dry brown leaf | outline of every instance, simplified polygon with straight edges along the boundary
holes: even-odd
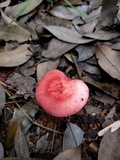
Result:
[[[48,133],[44,135],[39,139],[38,140],[36,143],[35,150],[35,152],[39,152],[40,154],[44,154],[46,152],[47,148],[49,145],[49,141],[47,141],[48,135]]]
[[[0,141],[0,159],[4,157],[4,149],[2,143]]]
[[[102,5],[103,0],[92,0],[91,2],[90,0],[89,11],[90,12],[95,9],[99,7],[101,5]]]
[[[98,31],[91,33],[84,34],[85,37],[93,38],[99,40],[110,40],[119,36],[119,33],[111,31],[105,31],[102,30]]]
[[[62,18],[63,18],[67,19],[72,20],[78,16],[79,16],[79,12],[69,7],[62,6],[58,6],[51,9],[53,10],[50,10],[50,14],[57,17]]]
[[[106,71],[108,74],[114,78],[118,78],[116,79],[120,80],[120,54],[119,54],[110,48],[109,46],[105,45],[97,45],[96,48],[96,56],[98,60],[98,62],[102,69]]]
[[[26,2],[22,2],[22,3],[12,6],[8,7],[5,9],[5,13],[8,15],[12,15],[14,18],[18,13],[21,9],[22,9]],[[43,0],[33,0],[35,1],[31,1],[29,5],[20,16],[24,15],[28,13],[37,7],[42,1]]]
[[[35,26],[36,23],[37,25],[37,27],[39,30],[38,31],[43,29],[44,28],[40,29],[39,28],[43,26],[50,26],[48,25],[53,26],[57,26],[61,27],[59,26],[71,29],[75,29],[74,28],[71,22],[68,20],[61,18],[48,15],[44,15],[44,17],[41,17],[41,14],[38,18],[37,16],[33,22]]]
[[[120,128],[119,128],[115,131],[113,132],[112,133],[110,128],[105,134],[101,142],[100,147],[98,154],[98,160],[119,160],[120,158]]]
[[[65,58],[66,56],[66,59],[70,62],[74,63],[72,58],[71,53],[67,52],[69,53],[65,53],[64,56]]]
[[[5,92],[4,89],[0,83],[0,115],[2,115],[2,110],[5,106],[6,100]]]
[[[76,147],[76,148],[66,150],[58,155],[58,156],[53,159],[54,160],[81,160],[81,148],[80,147]]]
[[[22,112],[21,113],[21,117],[20,114],[17,114],[17,118],[16,116],[12,118],[12,120],[10,122],[9,126],[8,126],[5,138],[5,144],[4,142],[5,148],[7,148],[8,149],[13,146],[14,142],[15,135],[18,127],[18,125],[20,125],[22,121],[24,116]],[[16,115],[16,110],[14,112]]]
[[[87,18],[83,18],[83,19],[86,23],[91,22],[94,20],[96,20],[99,16],[99,15],[101,12],[102,7],[101,6],[99,7],[96,9],[95,9],[91,12],[89,12],[91,13],[87,15]]]
[[[21,129],[20,125],[18,125],[18,126],[15,137],[15,149],[17,157],[20,157],[29,158],[30,156],[28,145],[24,134]]]
[[[1,158],[0,160],[37,160],[34,158],[25,158],[13,157],[9,157],[7,158]]]
[[[87,44],[85,45],[78,45],[75,49],[78,53],[78,60],[79,62],[84,61],[88,59],[94,55],[95,51],[95,47],[96,46]]]
[[[57,68],[59,63],[59,59],[58,59],[54,61],[50,60],[43,62],[41,62],[41,63],[37,65],[37,80],[39,81],[44,74],[48,71],[54,69],[56,69]]]
[[[78,43],[79,39],[83,36],[77,32],[77,31],[69,29],[64,27],[54,26],[45,26],[44,28],[46,29],[59,39],[60,39],[67,42],[74,43]]]
[[[101,13],[99,17],[98,23],[96,29],[98,30],[104,27],[110,26],[109,27],[113,25],[114,24],[113,20],[114,22],[114,18],[115,18],[117,13],[119,9],[119,7],[117,7],[117,4],[118,0],[113,0],[115,1],[109,0],[104,0],[103,3],[103,7],[101,11]]]
[[[80,127],[72,123],[68,123],[67,126],[66,131],[65,129],[63,140],[63,144],[62,151],[64,151],[64,150],[76,147],[78,147],[81,143],[82,142],[84,133]]]
[[[97,75],[101,75],[101,73],[99,67],[91,64],[85,63],[84,70],[85,71],[91,74]]]
[[[5,138],[5,142],[4,144],[7,149],[8,149],[13,146],[15,138],[16,132],[18,128],[19,125],[22,126],[24,134],[25,133],[26,133],[30,127],[31,125],[31,123],[28,119],[24,114],[22,111],[23,110],[26,114],[32,118],[34,118],[35,115],[38,110],[35,108],[39,108],[38,107],[36,104],[30,103],[29,104],[25,104],[22,108],[22,110],[15,108],[14,110],[14,114],[11,120],[7,129]],[[34,104],[34,108],[33,106]]]
[[[33,33],[30,34],[30,32],[19,25],[14,21],[15,22],[12,22],[13,27],[12,25],[11,29],[12,27],[19,30],[18,31],[17,33],[16,31],[16,37],[14,31],[11,30],[8,35],[7,39],[10,40],[15,40],[16,38],[16,41],[21,42],[27,41],[26,40],[26,39],[30,40],[31,39],[30,35]],[[1,8],[1,15],[4,22],[4,24],[9,25],[7,24],[11,23],[12,19],[5,14],[2,10]],[[5,28],[4,27],[2,31],[1,29],[1,38],[6,39],[5,35],[8,34],[6,32],[8,31],[5,31],[10,29]],[[9,35],[9,34],[12,36],[11,38]],[[13,26],[17,26],[15,27]],[[2,32],[3,30],[3,34]],[[30,19],[30,16],[29,17]]]
[[[111,48],[117,50],[119,50],[120,52],[120,42],[118,40],[118,42],[112,45]]]
[[[83,79],[81,80],[85,81],[85,82],[90,84],[102,90],[106,93],[111,95],[111,96],[116,98],[120,98],[120,85],[113,81],[111,82],[109,77],[106,82],[105,78],[104,80],[96,80],[88,76],[86,76],[81,78]]]
[[[73,54],[71,54],[72,56],[72,58],[75,64],[79,77],[82,77],[83,69],[84,71],[85,62],[78,62],[77,58],[78,57]]]
[[[7,0],[5,1],[1,3],[0,2],[0,6],[1,8],[6,7],[11,3],[11,0]]]
[[[76,44],[82,44],[87,43],[93,41],[93,39],[89,39],[85,38],[87,39],[82,38],[82,35],[77,32],[77,31],[69,29],[64,27],[54,26],[45,26],[44,28],[46,29],[54,35],[54,36],[63,41]]]
[[[33,54],[28,48],[32,47],[31,46],[30,44],[26,44],[19,46],[19,47],[11,51],[7,51],[0,53],[0,66],[3,67],[11,67],[18,66],[24,63],[30,59]]]
[[[104,94],[101,92],[96,91],[95,93],[97,94],[92,96],[94,97],[92,98],[96,99],[96,100],[101,102],[105,104],[104,105],[110,104],[112,107],[115,102],[115,98],[111,97],[111,96],[104,93]]]
[[[80,27],[78,22],[78,24],[75,24],[75,27],[78,32],[82,34],[86,33],[84,34],[88,33],[92,33],[93,32],[98,21],[97,19],[94,20],[81,26]]]
[[[35,96],[33,91],[35,83],[35,79],[33,77],[29,76],[25,76],[21,74],[15,72],[9,76],[6,81],[7,83],[8,84],[12,86],[16,85],[16,91],[17,89],[16,94],[19,96],[25,96],[23,97],[27,99],[29,97],[35,98],[33,97]]]
[[[70,59],[70,55],[67,56],[65,56],[66,55],[60,57],[60,63],[59,63],[59,67],[68,67],[70,65],[69,60],[71,62],[74,63],[72,62],[72,59]],[[72,58],[72,57],[71,58]]]
[[[17,26],[18,25],[13,25],[5,29],[5,27],[3,24],[0,28],[0,40],[8,41],[12,40],[10,41],[18,41],[20,43],[25,42],[29,40],[31,40],[31,34],[26,30],[21,27]]]
[[[59,6],[55,7],[54,6],[50,12],[52,15],[57,17],[67,19],[72,20],[81,15],[80,14],[78,11],[71,7]],[[86,6],[88,5],[84,6],[84,11],[82,8],[83,6],[80,6],[76,7],[77,9],[83,11],[83,12],[87,12],[88,6]]]
[[[3,9],[0,9],[2,18],[5,24],[8,24],[13,20],[5,14],[2,10]],[[12,23],[13,25],[17,25],[17,24],[14,20]]]
[[[27,61],[25,64],[24,64],[19,67],[20,71],[21,74],[22,72],[22,75],[25,75],[23,76],[28,77],[34,74],[35,72],[35,62],[32,60]]]
[[[98,107],[95,107],[91,105],[87,104],[88,105],[84,105],[86,106],[84,107],[87,114],[94,115],[100,115],[101,111]]]
[[[63,54],[75,47],[77,44],[67,43],[59,40],[55,38],[54,38],[49,42],[48,47],[48,48],[43,50],[42,52],[42,56],[43,56],[47,58],[57,58],[61,56]]]

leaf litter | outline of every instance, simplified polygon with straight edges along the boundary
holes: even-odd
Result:
[[[32,1],[26,9],[11,26],[6,27],[16,16],[20,10],[25,4],[24,0],[18,3],[7,0],[0,2],[1,9],[0,28],[0,90],[1,94],[0,99],[0,117],[1,121],[0,128],[0,134],[1,146],[0,153],[1,159],[21,159],[44,159],[50,160],[55,159],[89,159],[99,160],[104,159],[120,159],[119,149],[120,143],[119,143],[120,95],[119,50],[119,10],[117,1],[97,1],[91,0],[90,2],[86,1],[81,1],[71,0],[70,2],[77,7],[77,9],[67,6],[64,0],[58,1],[53,1],[49,2],[40,0]],[[88,84],[90,91],[90,96],[88,102],[84,108],[75,115],[69,117],[59,118],[55,118],[47,114],[40,108],[36,105],[35,94],[35,87],[38,81],[47,71],[53,69],[58,69],[64,72],[68,77],[81,79]],[[109,125],[113,125],[118,121],[118,128],[113,132],[106,130]],[[77,10],[78,8],[88,16],[82,17]],[[98,136],[102,131],[107,133]],[[113,151],[115,147],[116,152]]]

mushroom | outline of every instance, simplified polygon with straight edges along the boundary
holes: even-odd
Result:
[[[41,78],[36,87],[36,99],[39,105],[49,114],[56,117],[64,117],[72,115],[76,113],[83,108],[87,101],[89,96],[89,90],[86,84],[81,80],[75,79],[73,80],[69,78],[60,71],[58,70],[53,70],[49,71]]]

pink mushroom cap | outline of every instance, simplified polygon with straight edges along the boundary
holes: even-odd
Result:
[[[86,103],[88,99],[89,95],[89,90],[86,84],[81,80],[73,79],[75,80],[73,80],[69,78],[60,71],[58,70],[53,70],[49,71],[41,78],[36,87],[36,99],[39,105],[49,114],[56,117],[64,117],[72,115],[76,113],[81,110]]]

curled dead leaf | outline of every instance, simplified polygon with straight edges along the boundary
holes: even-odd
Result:
[[[96,57],[98,58],[98,62],[102,69],[108,73],[108,74],[114,78],[118,78],[116,79],[120,80],[120,54],[119,54],[110,48],[109,46],[105,45],[97,45],[96,48]]]
[[[13,67],[18,66],[24,63],[30,59],[33,54],[28,48],[33,47],[29,44],[26,44],[22,45],[15,49],[11,51],[7,51],[0,53],[0,66],[3,67]]]

